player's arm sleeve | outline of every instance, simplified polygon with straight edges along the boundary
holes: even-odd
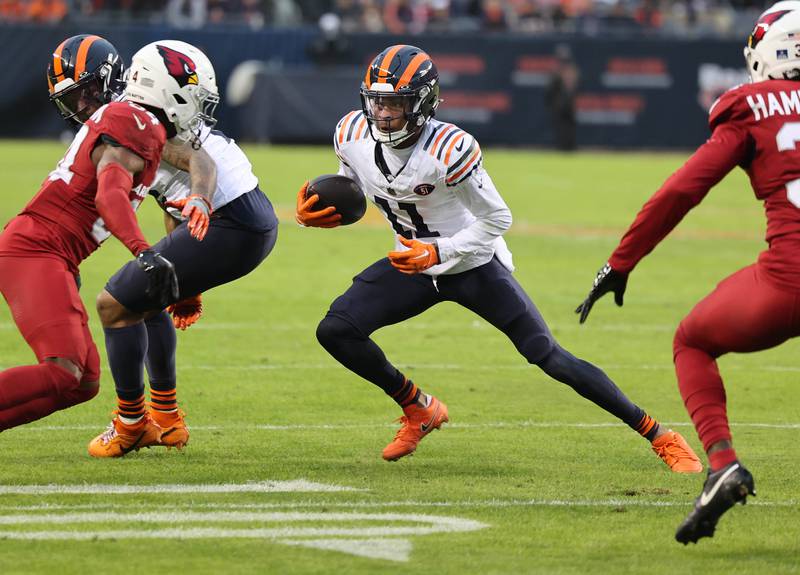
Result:
[[[104,141],[109,138],[117,145],[128,149],[149,164],[157,165],[160,161],[166,138],[166,133],[164,128],[153,115],[126,102],[113,102],[104,107],[101,115],[97,118],[90,119],[87,123],[91,129],[99,133]]]
[[[105,224],[106,228],[126,246],[135,257],[149,246],[138,225],[134,211],[129,199],[129,194],[133,184],[133,175],[129,170],[118,162],[113,161],[98,166],[98,186],[95,201],[98,212]]]
[[[483,166],[479,164],[462,180],[453,188],[459,201],[477,218],[472,224],[448,238],[438,238],[436,242],[439,250],[440,262],[445,262],[455,257],[466,255],[490,244],[509,229],[512,223],[511,211],[503,200]]]
[[[751,141],[746,128],[738,124],[726,123],[717,126],[708,141],[699,148],[679,170],[669,177],[657,192],[645,204],[608,261],[615,270],[624,273],[630,272],[644,256],[650,253],[661,240],[668,235],[687,213],[703,199],[712,187],[734,168],[745,161],[750,151]]]

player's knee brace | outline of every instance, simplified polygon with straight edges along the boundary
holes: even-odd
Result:
[[[357,329],[348,322],[336,316],[327,314],[319,324],[316,331],[316,336],[319,342],[327,351],[337,347],[348,340],[363,338]]]

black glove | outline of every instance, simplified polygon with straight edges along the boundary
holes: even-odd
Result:
[[[615,298],[615,302],[618,306],[622,306],[624,294],[629,274],[625,274],[615,271],[607,262],[598,272],[594,281],[593,286],[585,300],[576,308],[575,313],[580,314],[580,324],[584,323],[590,312],[595,302],[606,293],[613,291]]]
[[[139,253],[136,259],[138,265],[148,276],[149,283],[146,292],[147,296],[155,299],[162,308],[177,300],[179,296],[178,281],[173,264],[159,253],[150,248]]]

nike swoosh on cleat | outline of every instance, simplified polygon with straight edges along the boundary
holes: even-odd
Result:
[[[704,507],[712,500],[721,486],[723,482],[726,478],[740,467],[739,464],[735,464],[719,478],[712,488],[710,492],[706,493],[705,490],[701,495],[699,500],[700,506]]]
[[[439,404],[433,414],[429,421],[420,425],[420,428],[423,433],[426,433],[437,417],[440,410],[440,404]]]

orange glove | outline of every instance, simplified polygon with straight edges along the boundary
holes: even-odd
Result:
[[[188,228],[192,236],[199,241],[203,240],[208,230],[212,208],[208,200],[204,197],[196,194],[192,194],[186,198],[174,201],[166,202],[166,206],[181,210],[181,216],[188,220]]]
[[[316,211],[309,210],[319,199],[319,194],[314,194],[306,199],[306,190],[310,182],[306,181],[298,193],[295,218],[300,225],[310,227],[331,228],[340,226],[341,214],[336,213],[336,208],[332,206]]]
[[[184,330],[198,321],[202,314],[202,305],[201,294],[181,300],[167,307],[167,312],[172,315],[174,326],[179,329]]]
[[[403,251],[391,251],[388,255],[391,265],[403,273],[410,275],[421,272],[431,267],[440,263],[438,252],[435,244],[431,244],[415,240],[408,240],[401,236],[398,236],[400,243],[411,249]]]

